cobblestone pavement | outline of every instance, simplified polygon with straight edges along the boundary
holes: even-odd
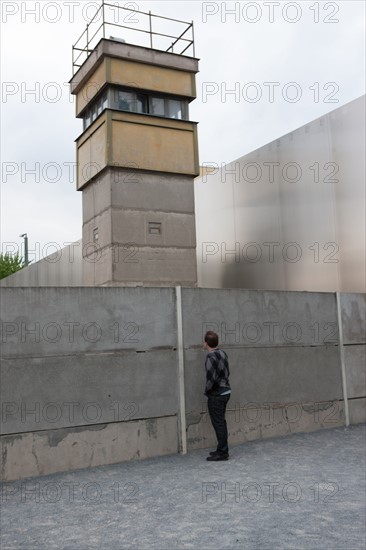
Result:
[[[366,547],[365,532],[365,425],[357,425],[347,429],[341,428],[252,442],[231,448],[229,462],[206,462],[207,451],[196,451],[185,456],[175,455],[69,472],[3,484],[1,503],[1,550],[13,549],[42,550],[62,549],[79,550],[96,549],[101,550],[134,549],[138,550],[223,549],[265,550],[300,549],[362,550]]]

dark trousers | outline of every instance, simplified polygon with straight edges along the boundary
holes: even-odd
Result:
[[[212,424],[216,434],[217,440],[217,453],[222,454],[228,454],[228,437],[227,426],[225,418],[225,413],[227,404],[230,398],[231,393],[223,396],[208,396],[208,410]]]

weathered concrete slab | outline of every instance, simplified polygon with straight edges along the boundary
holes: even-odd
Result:
[[[176,348],[176,321],[174,288],[137,288],[133,290],[120,288],[1,288],[2,357],[37,357],[88,352],[117,351],[124,349],[144,350],[162,347]]]
[[[130,352],[103,354],[86,354],[71,356],[40,358],[23,358],[2,360],[1,391],[2,408],[1,413],[1,433],[18,433],[54,429],[65,427],[98,424],[142,418],[152,418],[177,414],[177,374],[175,351],[166,350],[142,353]]]
[[[178,452],[177,419],[174,415],[170,417],[156,418],[83,427],[44,431],[5,436],[1,436],[1,480],[6,481],[95,466],[174,453]]]
[[[366,343],[366,294],[350,293],[343,293],[340,295],[341,303],[342,321],[343,327],[343,338],[344,344],[351,344]]]
[[[194,213],[194,191],[192,177],[177,174],[146,172],[138,171],[132,167],[128,169],[109,167],[101,173],[83,190],[83,217],[84,223],[89,221],[96,215],[112,207],[117,208],[134,209],[150,211]],[[155,193],[151,194],[151,186],[153,186]]]
[[[191,178],[185,175],[177,174],[146,172],[140,172],[132,169],[128,170],[117,167],[113,169],[111,181],[111,196],[113,207],[136,208],[149,211],[153,210],[165,212],[177,212],[194,213],[194,184]],[[151,186],[153,186],[155,193],[150,193]]]
[[[263,404],[268,402],[277,403],[332,401],[342,398],[341,372],[337,346],[316,346],[314,347],[289,347],[230,349],[228,354],[231,373],[230,380],[232,388],[231,402],[239,403],[241,407],[251,403]],[[187,412],[201,410],[202,405],[207,400],[203,394],[205,385],[205,374],[204,369],[205,351],[185,350],[186,363],[185,380]]]
[[[196,281],[195,248],[167,248],[156,246],[141,246],[135,248],[136,255],[132,257],[136,262],[118,262],[113,265],[114,271],[114,277],[113,282],[116,284],[144,284],[153,286],[154,282],[159,271],[164,265],[164,271],[160,271],[159,285],[170,287],[174,284],[173,281],[178,282],[183,286],[196,286]],[[126,247],[119,244],[115,244],[113,252],[124,258],[126,254]],[[132,250],[128,251],[131,255]]]
[[[353,424],[366,423],[366,398],[357,398],[355,399],[350,399],[348,403],[349,409],[350,423]]]
[[[344,348],[345,355],[347,390],[348,398],[366,397],[366,345],[355,345],[349,346],[349,345]]]
[[[229,434],[229,442],[231,446],[255,440],[275,437],[279,437],[293,433],[317,431],[323,429],[328,429],[344,425],[344,406],[343,401],[338,401],[299,403],[292,403],[285,405],[266,403],[268,404],[250,403],[243,406],[230,400],[228,404],[226,416]],[[207,411],[207,404],[201,411],[187,415],[187,444],[189,450],[200,449],[210,446],[215,448],[217,441]]]
[[[257,291],[236,289],[183,289],[184,344],[186,348],[201,346],[206,330],[213,330],[218,333],[223,346],[254,346],[258,347],[280,345],[313,345],[334,344],[339,342],[335,295],[329,293]]]

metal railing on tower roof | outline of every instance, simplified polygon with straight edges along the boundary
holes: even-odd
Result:
[[[188,55],[195,58],[194,33],[193,21],[188,22],[152,14],[151,12],[144,12],[110,3],[106,0],[102,0],[102,3],[82,34],[72,48],[73,75],[75,74],[94,50],[96,46],[103,37],[118,41],[182,55]],[[116,28],[118,33],[123,29],[123,36],[107,36],[111,31],[116,32]],[[141,25],[146,25],[148,28],[137,28]],[[162,32],[167,29],[170,32]]]

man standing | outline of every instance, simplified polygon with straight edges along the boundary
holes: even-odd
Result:
[[[218,347],[218,336],[214,331],[209,331],[205,333],[204,342],[204,347],[208,352],[205,363],[206,377],[206,385],[204,394],[208,397],[208,410],[212,424],[216,434],[217,440],[217,447],[216,451],[211,452],[209,457],[207,457],[207,461],[216,461],[227,460],[229,456],[227,424],[225,418],[226,405],[230,398],[231,390],[229,383],[229,367],[227,354]]]

